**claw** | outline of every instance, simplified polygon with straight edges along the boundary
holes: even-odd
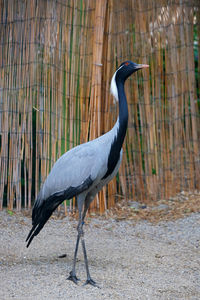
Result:
[[[89,284],[95,287],[100,288],[93,279],[89,278],[90,279],[87,279],[84,285],[84,286],[88,284]]]
[[[81,279],[77,278],[78,277],[74,274],[73,273],[71,270],[70,275],[67,279],[67,280],[71,280],[72,281],[76,284],[78,284],[78,281]]]

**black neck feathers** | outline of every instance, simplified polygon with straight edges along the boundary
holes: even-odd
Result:
[[[124,89],[124,81],[119,78],[118,79],[116,75],[116,84],[118,93],[119,107],[118,129],[116,134],[112,142],[110,151],[108,159],[107,171],[103,178],[104,179],[111,175],[115,168],[120,157],[120,153],[124,140],[126,133],[128,122],[128,110],[127,101]]]

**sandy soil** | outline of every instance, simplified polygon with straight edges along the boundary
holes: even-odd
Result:
[[[31,226],[31,219],[23,214],[15,214],[11,215],[4,211],[0,215],[0,300],[12,299],[27,300],[32,299],[36,300],[53,299],[85,299],[89,300],[102,299],[200,299],[200,213],[196,212],[176,220],[166,221],[159,221],[156,225],[148,221],[131,218],[112,218],[98,217],[88,218],[85,227],[85,238],[88,254],[91,275],[101,288],[97,288],[90,286],[83,286],[86,278],[82,248],[79,249],[77,267],[77,276],[81,279],[78,286],[66,279],[71,269],[76,237],[76,229],[77,221],[70,217],[50,219],[40,234],[33,241],[29,249],[25,248],[25,239]],[[161,210],[168,209],[163,206]],[[58,257],[64,255],[63,259]]]

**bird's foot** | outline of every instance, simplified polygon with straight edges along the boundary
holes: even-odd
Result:
[[[89,284],[95,287],[100,288],[94,280],[90,278],[88,278],[85,283],[84,286]]]
[[[69,277],[68,276],[67,280],[71,280],[72,281],[76,284],[78,284],[78,281],[81,279],[77,278],[76,274],[71,271]]]

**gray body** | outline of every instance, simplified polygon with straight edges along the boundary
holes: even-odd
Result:
[[[91,186],[86,190],[79,194],[79,198],[83,192],[85,197],[90,197],[90,202],[92,201],[98,191],[100,191],[104,185],[105,185],[116,175],[120,165],[122,158],[122,150],[121,148],[120,156],[119,160],[114,170],[111,175],[104,179],[103,178],[107,171],[108,162],[108,158],[110,151],[111,146],[113,142],[114,138],[117,134],[119,123],[118,120],[112,130],[103,135],[96,139],[86,143],[80,145],[75,147],[64,154],[57,160],[42,187],[38,196],[38,201],[44,201],[52,195],[57,192],[61,193],[71,187],[78,187],[84,183],[85,179],[90,177],[92,182]]]

